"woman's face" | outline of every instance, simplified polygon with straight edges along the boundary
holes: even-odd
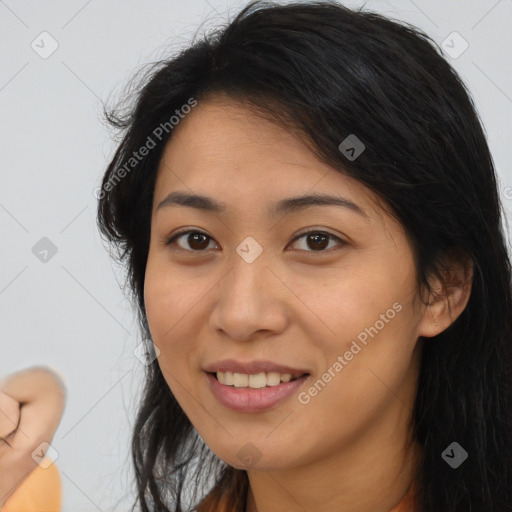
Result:
[[[202,102],[175,128],[161,161],[155,189],[145,287],[145,303],[152,337],[160,352],[158,362],[169,387],[201,437],[220,458],[236,468],[285,469],[346,453],[358,444],[405,434],[415,395],[419,363],[418,339],[429,320],[417,290],[413,255],[402,226],[385,212],[370,189],[319,161],[301,142],[279,127],[250,113],[238,104],[227,100]],[[245,377],[272,368],[256,364],[233,376],[236,386],[222,384],[206,371],[236,369],[220,363],[227,360],[243,364],[264,361],[310,374],[290,383],[271,385],[288,378],[274,375]],[[296,201],[288,208],[276,208],[292,198],[314,194],[340,198],[339,204],[322,205]],[[163,202],[168,194],[207,196],[208,201]],[[168,246],[166,240],[187,229],[195,233],[179,236]],[[212,211],[210,202],[221,203],[222,211]],[[246,388],[248,382],[263,388]]]

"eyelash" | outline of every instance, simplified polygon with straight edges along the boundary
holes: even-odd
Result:
[[[337,241],[342,247],[348,243],[333,234],[324,231],[316,230],[310,230],[300,233],[289,243],[293,243],[302,238],[308,235],[313,234],[318,234],[326,236],[331,239]],[[194,229],[192,230],[186,230],[176,233],[167,239],[166,238],[165,245],[167,246],[176,245],[176,241],[183,236],[189,234],[193,233],[202,234],[211,240],[215,240],[205,233],[199,230]],[[309,250],[302,250],[302,252],[311,253],[326,253],[330,252],[330,249],[325,249],[317,251]],[[189,252],[193,252],[198,253],[206,252],[206,250],[194,250],[184,249],[180,247],[178,248]]]

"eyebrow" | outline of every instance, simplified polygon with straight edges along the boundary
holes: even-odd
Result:
[[[315,206],[337,206],[347,208],[360,215],[368,218],[368,214],[363,209],[353,202],[345,198],[339,196],[328,194],[317,194],[306,195],[293,197],[280,200],[272,204],[268,212],[270,217],[287,214],[303,210],[308,207]],[[188,207],[215,213],[224,213],[227,209],[226,203],[220,202],[206,196],[195,194],[191,194],[175,191],[167,195],[157,206],[157,211],[163,208],[176,206],[183,207]]]

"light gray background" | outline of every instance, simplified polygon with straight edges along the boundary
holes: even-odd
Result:
[[[0,211],[1,248],[0,283],[0,377],[31,365],[46,364],[60,371],[68,386],[68,402],[63,419],[51,445],[58,451],[57,463],[63,479],[63,511],[127,511],[134,495],[128,438],[145,368],[132,353],[140,339],[132,311],[121,290],[123,271],[111,263],[96,228],[96,201],[93,193],[115,146],[100,119],[100,102],[117,93],[140,65],[181,49],[204,21],[203,30],[224,22],[246,2],[217,0],[125,1],[74,0],[43,2],[20,0],[0,0],[0,159],[1,164]],[[512,130],[510,122],[512,114],[512,0],[398,0],[366,2],[366,9],[378,11],[421,27],[440,44],[455,30],[470,46],[458,58],[447,57],[468,85],[484,123],[500,179],[500,189],[509,217],[512,206]],[[44,30],[58,42],[58,50],[45,60],[30,47]],[[31,251],[40,238],[49,237],[59,251],[44,264]],[[344,5],[359,6],[364,2],[348,1]],[[460,39],[451,44],[460,49]]]

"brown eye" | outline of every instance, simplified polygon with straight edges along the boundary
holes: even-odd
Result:
[[[328,246],[329,242],[329,237],[323,234],[309,234],[306,238],[307,243],[309,247],[315,250],[323,250]]]
[[[199,252],[203,251],[208,248],[209,241],[213,240],[210,236],[200,231],[192,230],[188,230],[190,231],[181,232],[174,235],[166,241],[166,245],[178,245],[179,248],[186,250],[190,250],[194,252]],[[186,246],[184,246],[176,242],[184,238]]]
[[[303,233],[294,239],[294,243],[301,239],[305,239],[305,244],[303,244],[303,249],[298,249],[307,252],[329,252],[325,250],[329,245],[330,241],[336,241],[341,246],[346,245],[346,243],[338,237],[329,233],[324,232],[320,231],[308,231],[310,232]]]

